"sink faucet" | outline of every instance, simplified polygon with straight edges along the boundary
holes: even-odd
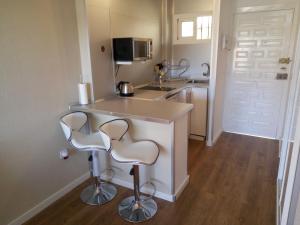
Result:
[[[203,66],[201,67],[206,66],[207,67],[207,71],[205,72],[203,72],[203,76],[208,77],[210,76],[210,65],[208,63],[204,63],[200,65]]]

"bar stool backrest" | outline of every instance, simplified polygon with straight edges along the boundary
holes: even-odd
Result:
[[[120,141],[124,135],[125,135],[129,128],[129,126],[128,122],[124,119],[116,119],[107,122],[103,124],[99,127],[99,131],[102,137],[104,144],[105,145],[107,150],[110,150],[111,146],[111,140],[116,140]]]
[[[86,124],[87,120],[87,115],[83,112],[73,112],[63,116],[60,120],[60,124],[67,140],[70,141],[72,133],[72,131],[78,131]]]

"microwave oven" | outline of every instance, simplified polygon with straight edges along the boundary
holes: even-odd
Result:
[[[123,64],[130,63],[134,61],[144,61],[148,60],[152,58],[152,39],[144,38],[135,38],[129,37],[131,38],[113,38],[113,55],[114,59],[117,64]]]

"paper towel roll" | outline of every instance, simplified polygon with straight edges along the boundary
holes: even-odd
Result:
[[[88,98],[88,84],[86,83],[80,83],[78,84],[79,100],[79,104],[80,104],[84,105],[89,103]]]

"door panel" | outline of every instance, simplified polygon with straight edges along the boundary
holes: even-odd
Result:
[[[233,59],[232,72],[229,77],[229,81],[227,87],[227,91],[224,120],[224,127],[226,131],[274,138],[278,138],[280,124],[282,123],[286,99],[282,96],[286,95],[288,80],[276,80],[277,73],[288,73],[290,68],[288,64],[279,64],[279,58],[288,57],[289,51],[289,46],[293,16],[293,10],[282,10],[280,11],[261,12],[237,14],[235,18],[235,46],[233,54]]]

